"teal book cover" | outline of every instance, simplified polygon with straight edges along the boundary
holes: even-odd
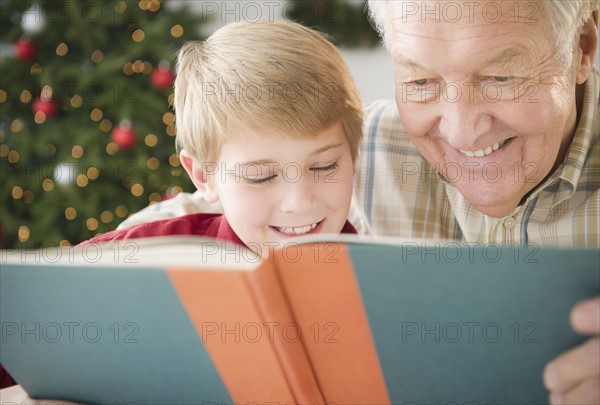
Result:
[[[93,403],[179,404],[218,403],[448,404],[452,403],[541,404],[549,401],[541,380],[544,366],[560,353],[586,340],[569,326],[569,312],[577,302],[600,294],[600,251],[592,249],[552,249],[390,241],[349,240],[296,243],[278,251],[268,260],[248,262],[246,254],[220,256],[211,244],[213,260],[207,260],[206,245],[188,240],[184,243],[155,241],[148,245],[140,243],[135,264],[70,261],[50,263],[3,259],[0,274],[0,314],[2,322],[0,361],[32,397],[62,399]]]

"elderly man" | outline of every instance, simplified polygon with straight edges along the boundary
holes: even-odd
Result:
[[[597,47],[599,0],[445,1],[369,0],[369,11],[394,61],[397,100],[376,102],[365,109],[365,139],[357,169],[356,203],[374,234],[418,238],[455,240],[481,243],[526,244],[571,247],[600,247],[600,112],[598,105],[600,74],[592,67]],[[595,337],[558,357],[547,366],[543,377],[553,404],[600,404],[600,298],[580,303],[572,312],[571,321],[575,330]],[[201,195],[183,194],[129,219],[125,225],[203,210]],[[352,222],[364,230],[356,216]]]
[[[370,13],[393,59],[396,85],[396,102],[377,102],[366,110],[365,141],[358,166],[356,198],[376,234],[435,239],[450,239],[484,243],[534,243],[545,246],[573,246],[600,247],[600,111],[598,107],[599,76],[593,65],[598,39],[598,0],[562,0],[479,2],[422,1],[371,1],[369,5]],[[600,338],[594,337],[583,345],[564,354],[547,366],[544,376],[551,403],[600,404]],[[579,332],[597,335],[600,330],[600,299],[579,304],[573,313],[572,323]]]

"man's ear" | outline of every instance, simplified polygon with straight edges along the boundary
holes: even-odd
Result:
[[[179,158],[181,163],[195,186],[201,193],[206,201],[213,204],[219,200],[219,196],[213,184],[207,180],[207,176],[203,168],[204,165],[184,149],[180,151]]]
[[[581,56],[576,73],[576,80],[579,85],[586,81],[593,67],[598,46],[598,11],[594,11],[592,16],[588,20],[584,22],[581,33],[579,37],[578,47],[578,51],[581,52]]]

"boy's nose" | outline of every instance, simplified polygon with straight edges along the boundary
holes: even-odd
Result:
[[[308,175],[304,174],[302,176],[296,179],[286,179],[286,185],[281,200],[281,210],[284,212],[304,212],[312,208],[316,205],[317,201],[315,190],[316,184]]]

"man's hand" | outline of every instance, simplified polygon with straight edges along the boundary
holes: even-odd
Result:
[[[550,401],[551,405],[570,404],[584,405],[589,404],[600,404],[600,335],[600,297],[581,302],[574,307],[571,313],[571,323],[576,332],[594,336],[583,344],[560,355],[546,366],[543,377],[545,386],[550,392]]]

